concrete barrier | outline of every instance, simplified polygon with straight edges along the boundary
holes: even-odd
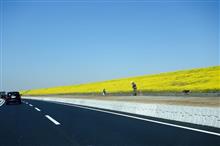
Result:
[[[200,107],[188,106],[176,105],[154,104],[146,104],[130,102],[116,101],[99,100],[81,99],[65,98],[43,97],[23,97],[23,98],[39,100],[60,102],[74,104],[86,106],[99,108],[112,110],[141,115],[160,118],[184,122],[208,126],[220,128],[220,108],[218,107]]]

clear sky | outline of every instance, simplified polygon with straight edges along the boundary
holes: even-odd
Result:
[[[52,1],[34,0],[25,1],[1,0],[1,90],[17,90],[76,84],[113,79],[117,78],[134,76],[186,69],[201,67],[213,66],[219,64],[219,0],[177,0],[171,1],[163,0],[151,1],[146,0],[140,1],[113,0],[109,1],[95,1],[91,0],[87,1],[62,1],[54,0]]]

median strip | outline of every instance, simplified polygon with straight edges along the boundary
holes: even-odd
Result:
[[[60,125],[60,123],[48,115],[45,115],[46,119],[47,118],[56,125]]]

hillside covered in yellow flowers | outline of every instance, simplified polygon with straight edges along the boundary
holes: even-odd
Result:
[[[220,66],[214,66],[212,67],[202,68],[172,72],[156,74],[154,75],[147,75],[135,77],[119,79],[93,83],[76,85],[66,86],[55,87],[39,89],[29,90],[25,90],[21,91],[21,94],[26,95],[40,95],[63,94],[86,94],[93,93],[91,94],[101,93],[104,88],[106,89],[107,93],[128,93],[132,92],[131,81],[134,81],[137,85],[139,92],[144,93],[157,93],[172,92],[176,93],[181,92],[184,90],[189,90],[192,92],[202,92],[206,93],[215,92],[220,92]]]

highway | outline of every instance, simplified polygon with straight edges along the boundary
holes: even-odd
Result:
[[[220,146],[220,129],[201,126],[153,118],[156,122],[151,122],[152,118],[148,117],[134,115],[103,110],[90,108],[68,104],[61,104],[50,102],[31,100],[23,100],[21,105],[10,105],[0,104],[0,146]],[[162,124],[164,123],[170,123],[178,126],[171,126],[168,124]]]

